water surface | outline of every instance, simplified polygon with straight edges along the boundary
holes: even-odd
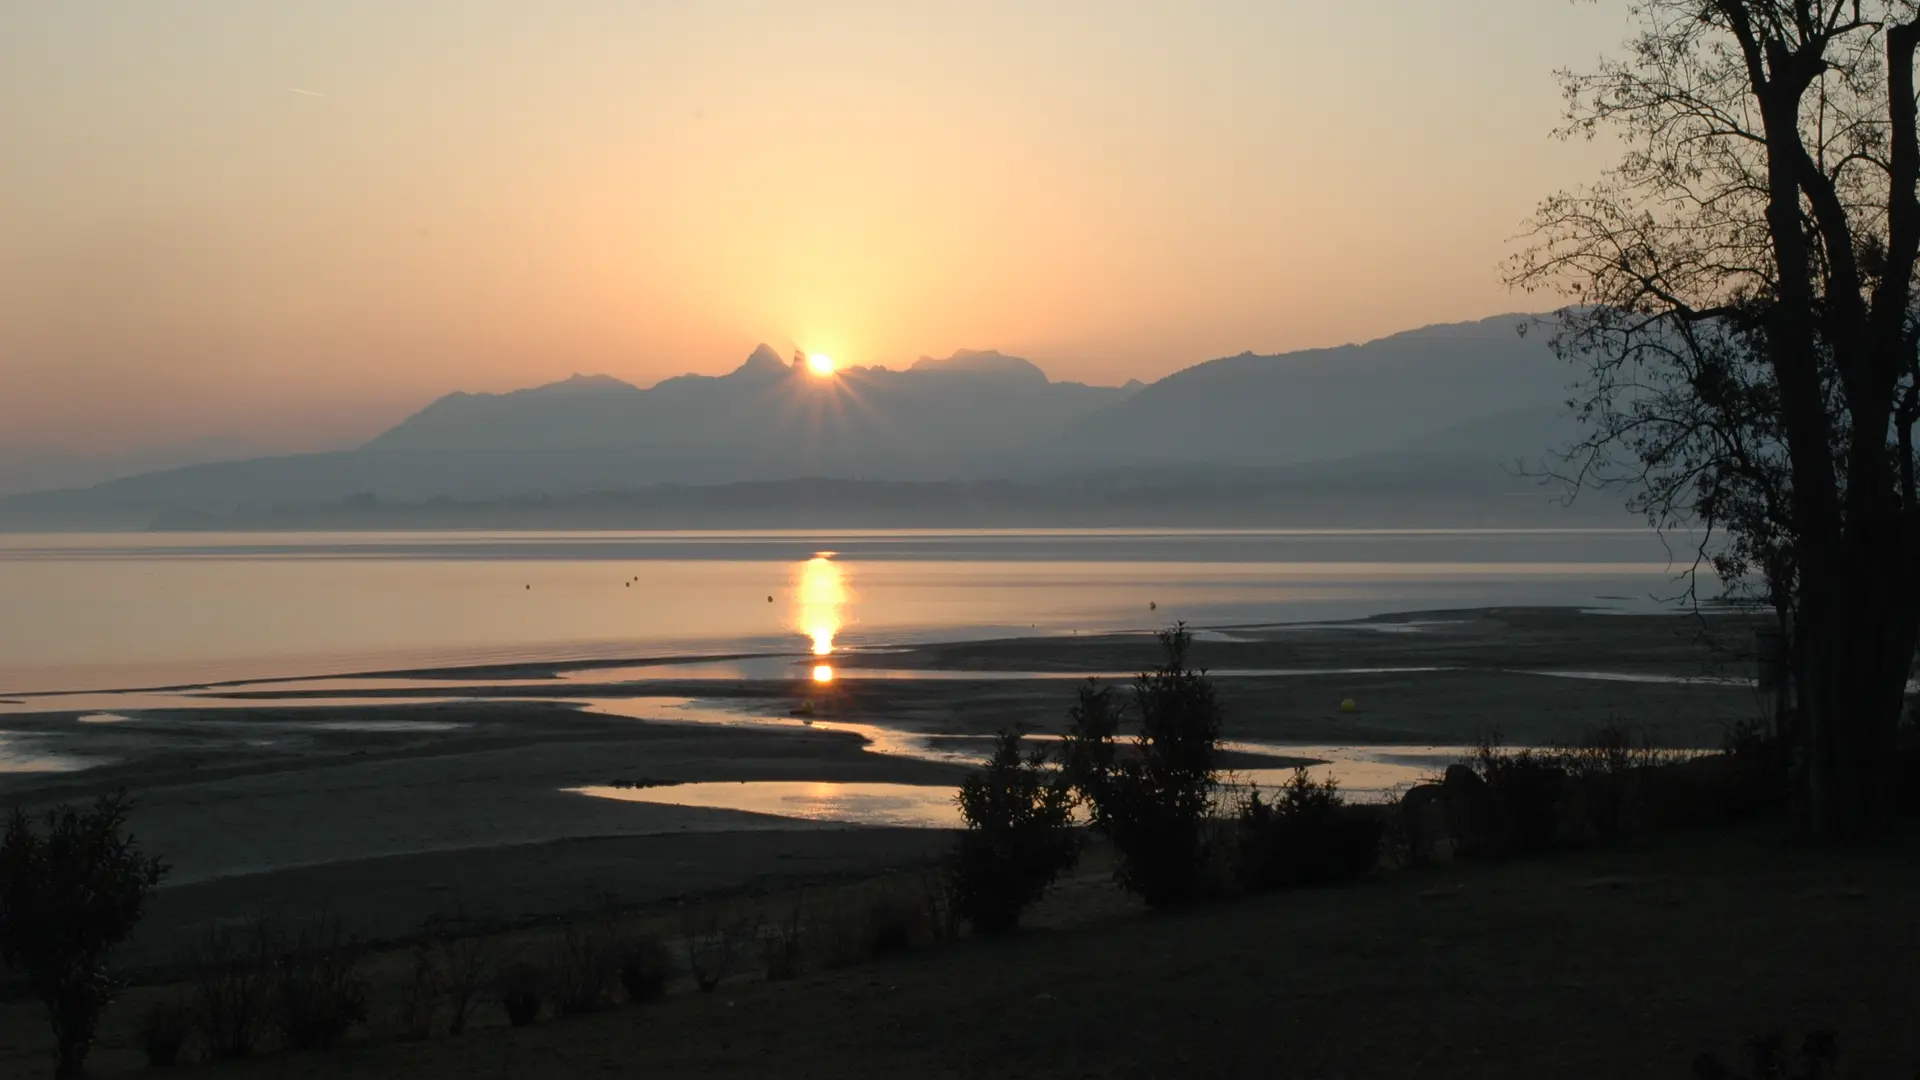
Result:
[[[787,652],[824,655],[854,647],[1025,634],[1071,634],[1160,628],[1179,618],[1201,628],[1351,618],[1396,611],[1539,603],[1615,610],[1650,608],[1675,591],[1666,550],[1652,534],[1637,530],[898,530],[843,532],[109,534],[0,536],[0,698],[37,690],[85,690],[585,658]]]

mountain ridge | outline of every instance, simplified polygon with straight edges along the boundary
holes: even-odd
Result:
[[[243,505],[321,503],[360,495],[392,500],[491,500],[642,489],[663,484],[724,485],[814,477],[883,482],[1025,480],[1093,471],[1189,467],[1225,471],[1342,463],[1327,475],[1359,468],[1433,470],[1420,454],[1471,473],[1501,440],[1503,461],[1541,452],[1537,436],[1551,427],[1541,416],[1564,401],[1565,373],[1540,336],[1515,333],[1524,316],[1504,315],[1462,324],[1437,324],[1362,343],[1268,355],[1246,352],[1189,366],[1151,384],[1108,388],[1054,380],[1031,361],[992,350],[958,350],[945,359],[923,357],[910,368],[846,367],[824,379],[762,344],[725,375],[676,375],[644,389],[606,375],[576,374],[565,380],[498,394],[450,393],[351,450],[191,465],[66,490],[0,499],[0,526],[75,514],[135,517],[177,512],[226,514]],[[1406,453],[1408,442],[1477,423],[1481,443]]]

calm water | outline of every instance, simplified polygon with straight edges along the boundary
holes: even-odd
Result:
[[[1157,628],[1179,618],[1203,627],[1346,618],[1393,611],[1489,605],[1554,604],[1633,610],[1674,592],[1674,568],[1658,538],[1641,531],[1304,530],[1252,531],[1062,530],[1058,531],[399,534],[121,534],[0,536],[0,692],[104,688],[530,660],[790,651],[825,655],[842,648],[1010,634],[1056,634]]]

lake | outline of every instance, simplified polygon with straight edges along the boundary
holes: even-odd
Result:
[[[1644,530],[1291,530],[1043,530],[798,532],[175,534],[0,535],[0,693],[128,687],[535,660],[843,649],[994,636],[1154,629],[1178,620],[1209,627],[1352,618],[1394,611],[1486,606],[1557,605],[1648,611],[1676,592],[1676,568],[1658,537]]]

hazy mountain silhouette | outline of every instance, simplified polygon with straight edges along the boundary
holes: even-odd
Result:
[[[132,450],[90,454],[29,445],[0,446],[0,495],[89,486],[111,480],[181,466],[255,456],[264,452],[264,448],[242,439],[212,436],[176,442],[163,443]]]
[[[1178,460],[1227,464],[1272,465],[1338,458],[1392,448],[1408,439],[1495,413],[1557,406],[1564,400],[1567,374],[1538,331],[1522,337],[1515,330],[1528,316],[1506,315],[1471,323],[1431,326],[1362,344],[1268,356],[1245,353],[1196,365],[1160,380],[1125,402],[1070,424],[1063,443],[1080,460],[1118,463]],[[1508,454],[1537,454],[1539,448],[1516,444]]]
[[[1040,481],[1100,477],[1100,483],[1188,483],[1203,472],[1278,491],[1357,485],[1386,492],[1405,480],[1484,493],[1514,486],[1502,464],[1543,455],[1575,434],[1562,409],[1566,374],[1537,333],[1521,339],[1516,315],[1467,324],[1427,327],[1366,344],[1269,356],[1248,354],[1202,363],[1147,386],[1101,387],[1052,380],[1032,362],[992,351],[963,350],[943,359],[924,357],[905,370],[849,367],[821,380],[762,345],[727,375],[673,377],[647,389],[593,374],[506,394],[450,393],[355,450],[198,465],[0,502],[0,521],[15,525],[55,519],[78,523],[179,511],[223,514],[246,504],[320,504],[366,494],[388,501],[444,499],[467,501],[631,491],[663,485],[749,484],[802,478],[883,481]]]

